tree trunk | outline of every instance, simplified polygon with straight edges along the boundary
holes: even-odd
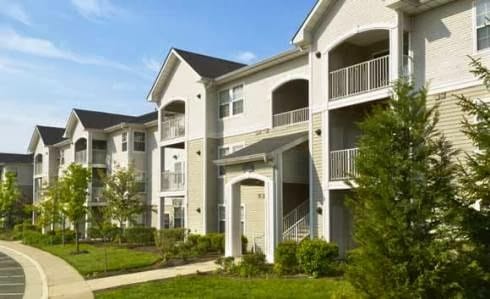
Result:
[[[76,223],[75,226],[75,237],[76,249],[76,253],[78,254],[80,253],[79,248],[79,232],[78,223]]]
[[[104,253],[104,273],[106,273],[108,268],[108,264],[107,247],[105,233],[103,237]]]
[[[123,222],[122,220],[118,222],[120,222],[120,231],[119,242],[119,246],[123,245],[122,244],[123,232],[124,234],[123,226]]]

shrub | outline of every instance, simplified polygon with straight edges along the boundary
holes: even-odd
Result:
[[[124,233],[123,240],[128,243],[132,245],[149,245],[154,244],[155,228],[145,227],[130,227],[132,228],[127,228]]]
[[[25,230],[23,236],[23,243],[27,245],[38,246],[47,246],[52,244],[52,236],[47,234],[42,234],[41,232],[29,230]]]
[[[16,224],[13,229],[12,231],[13,233],[13,238],[16,240],[22,240],[24,231],[35,231],[40,232],[41,230],[36,226],[29,223],[23,222],[25,223]]]
[[[262,275],[268,272],[269,268],[266,262],[264,253],[251,253],[243,255],[243,256],[241,261],[236,268],[238,273],[241,277],[254,277]]]
[[[230,274],[234,274],[236,271],[236,266],[234,262],[234,257],[220,257],[214,262],[219,266],[218,271],[218,273]]]
[[[167,229],[155,231],[155,235],[154,238],[156,247],[158,247],[161,253],[163,261],[167,261],[170,258],[178,255],[180,250],[186,249],[184,245],[185,244],[184,240],[187,232],[186,229],[179,228],[177,229]],[[182,255],[186,255],[188,253],[179,253]]]
[[[275,251],[275,259],[274,270],[277,274],[281,275],[288,274],[294,274],[298,272],[298,266],[297,252],[298,244],[294,241],[286,241],[279,244]]]
[[[312,240],[303,240],[299,245],[297,251],[297,258],[300,268],[306,273],[315,277],[332,273],[335,268],[335,260],[338,256],[338,249],[337,245],[318,239]]]
[[[210,241],[210,251],[222,254],[224,253],[225,243],[224,234],[220,233],[210,233],[207,235]]]
[[[105,236],[107,240],[108,241],[113,242],[118,239],[118,238],[120,234],[120,230],[117,226],[113,226],[110,228],[106,228],[105,231]],[[98,227],[89,227],[88,231],[88,235],[93,239],[102,239],[103,237],[102,233]]]

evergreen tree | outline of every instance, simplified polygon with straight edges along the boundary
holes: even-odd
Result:
[[[455,172],[456,168],[453,160],[456,153],[446,139],[435,128],[438,121],[437,107],[427,108],[427,89],[416,90],[409,82],[401,81],[395,84],[394,93],[387,105],[377,107],[360,125],[362,133],[359,142],[359,155],[356,160],[358,175],[355,179],[352,197],[347,200],[354,216],[354,238],[358,247],[351,252],[349,264],[347,268],[347,277],[356,288],[368,298],[451,298],[461,293],[458,275],[454,268],[458,268],[459,232],[453,222],[459,213],[456,199]]]
[[[490,150],[490,107],[488,103],[461,95],[459,99],[459,105],[466,114],[463,123],[463,131],[478,150],[466,154],[460,169],[461,195],[464,207],[463,226],[472,244],[470,254],[473,269],[473,273],[481,273],[477,280],[469,287],[474,290],[473,297],[490,298]],[[473,74],[482,80],[486,90],[490,89],[490,71],[478,60],[472,59],[471,65]]]
[[[65,172],[61,182],[63,185],[65,197],[63,201],[63,213],[74,226],[76,247],[76,254],[80,253],[79,246],[80,230],[80,226],[85,222],[85,218],[87,214],[87,209],[86,204],[88,187],[91,177],[90,170],[78,164],[71,164]]]

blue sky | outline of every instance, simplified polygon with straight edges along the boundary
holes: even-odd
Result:
[[[171,0],[121,1],[111,0],[0,0],[0,96],[0,152],[25,152],[35,124],[64,126],[69,113],[73,107],[128,114],[139,114],[151,111],[155,108],[144,99],[163,60],[171,46],[247,63],[251,63],[278,53],[291,47],[289,41],[316,0]]]

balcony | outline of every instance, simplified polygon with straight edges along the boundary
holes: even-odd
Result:
[[[330,162],[329,166],[330,180],[333,181],[347,180],[357,175],[355,164],[355,160],[358,154],[358,148],[351,148],[353,149],[338,150],[330,152]]]
[[[329,87],[329,99],[334,100],[345,97],[359,94],[379,89],[384,87],[388,87],[390,82],[390,70],[389,55],[381,57],[343,68],[330,72],[329,77],[330,86]]]
[[[95,164],[104,165],[106,164],[106,160],[107,152],[106,150],[97,149],[93,149],[92,154],[92,163]]]
[[[34,168],[34,175],[39,176],[37,175],[42,175],[43,171],[43,169],[42,164],[35,163]]]
[[[286,112],[273,115],[273,127],[277,127],[291,125],[293,124],[305,122],[309,120],[309,108],[303,108],[295,110]]]
[[[179,117],[172,118],[161,123],[161,137],[162,141],[173,139],[185,136],[185,117],[183,116],[177,116]]]
[[[185,174],[181,172],[177,172],[167,171],[161,173],[161,191],[164,192],[169,192],[182,191],[184,190],[185,182]]]
[[[84,164],[87,162],[87,150],[81,150],[83,151],[79,151],[75,152],[75,163]]]

